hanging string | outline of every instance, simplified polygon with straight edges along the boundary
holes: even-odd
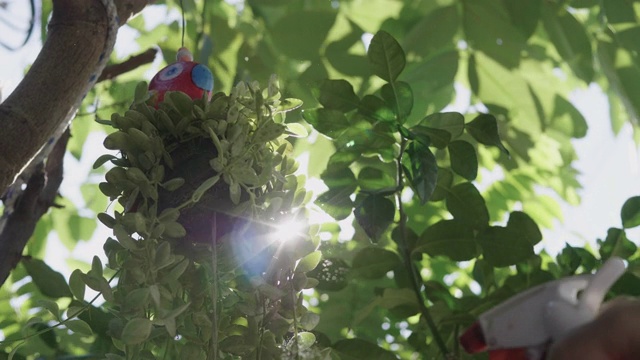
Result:
[[[185,32],[186,26],[185,13],[183,4],[183,0],[180,0],[179,2],[182,14],[182,30],[181,47],[184,47],[185,39]]]

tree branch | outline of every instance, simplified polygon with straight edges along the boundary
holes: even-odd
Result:
[[[104,48],[108,25],[105,9],[100,0],[53,0],[53,13],[46,42],[30,70],[15,90],[0,106],[0,124],[3,128],[3,135],[0,139],[0,194],[4,193],[24,167],[63,122],[67,120],[75,104],[84,96],[83,89],[97,63]],[[151,0],[115,0],[121,24],[145,7]]]
[[[39,169],[28,181],[25,191],[17,201],[14,212],[10,214],[4,227],[0,233],[0,285],[4,283],[12,270],[21,259],[24,248],[34,231],[37,222],[48,210],[53,205],[63,178],[63,159],[69,137],[69,130],[67,129],[60,138],[52,150],[44,167]]]
[[[115,78],[119,75],[126,73],[139,67],[145,64],[153,62],[157,53],[157,49],[152,48],[140,54],[133,56],[121,63],[108,66],[104,69],[102,73],[98,79],[98,82]]]

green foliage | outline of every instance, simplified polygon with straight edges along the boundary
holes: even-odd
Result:
[[[220,358],[317,358],[321,359],[394,358],[473,358],[460,352],[456,336],[481,313],[514,294],[554,278],[593,271],[611,255],[626,259],[630,267],[611,294],[639,294],[640,262],[631,230],[639,225],[638,197],[631,198],[621,208],[620,219],[599,241],[596,249],[567,246],[555,257],[533,249],[542,239],[540,227],[551,227],[561,216],[559,202],[579,203],[575,150],[570,142],[587,134],[585,117],[567,100],[571,90],[596,82],[610,99],[614,132],[640,114],[637,8],[624,1],[413,1],[373,0],[297,2],[273,0],[239,2],[185,1],[187,42],[197,61],[208,64],[214,74],[217,94],[210,103],[171,93],[158,109],[146,106],[145,67],[95,87],[74,125],[70,153],[82,160],[92,134],[105,129],[85,117],[94,115],[100,124],[114,125],[103,145],[115,151],[98,158],[82,189],[83,205],[65,202],[40,222],[26,252],[35,258],[22,261],[0,292],[1,349],[15,359],[96,354],[109,359],[169,357],[200,359],[215,351]],[[313,217],[313,213],[293,211],[311,199],[294,156],[308,155],[307,175],[322,180],[327,190],[314,195],[315,204],[335,220],[314,226],[285,246],[261,246],[256,238],[272,229],[228,226],[230,219],[249,218],[272,224],[295,218]],[[95,260],[72,273],[68,281],[42,262],[49,233],[55,232],[69,250],[92,235],[96,227],[95,217],[114,232],[104,245],[108,264]],[[171,63],[180,44],[179,21],[160,23],[149,29],[142,15],[128,22],[140,48],[159,45],[166,61]],[[216,225],[234,231],[206,232],[207,241],[194,241],[194,225],[183,221],[200,213],[216,214]],[[178,145],[195,141],[209,145],[189,152],[202,154],[202,162],[188,167],[175,152]],[[259,90],[254,82],[267,83],[275,73],[286,91],[281,99],[273,90]],[[453,109],[448,107],[465,86],[470,92],[470,101]],[[92,290],[100,293],[106,304],[97,306],[89,297]],[[209,170],[204,177],[188,180],[195,167]],[[8,300],[19,296],[26,298],[16,311]],[[167,11],[177,10],[177,1],[165,2]],[[42,17],[43,30],[51,8],[45,6]],[[103,213],[111,199],[114,213]],[[301,137],[287,143],[285,135]]]

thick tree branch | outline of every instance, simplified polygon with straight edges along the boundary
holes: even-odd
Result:
[[[28,181],[26,189],[16,203],[14,211],[9,217],[4,228],[0,233],[0,285],[4,283],[12,270],[21,259],[24,248],[34,231],[36,224],[54,203],[59,188],[63,178],[63,159],[69,137],[68,128],[58,141],[52,150],[44,168],[40,168]]]
[[[67,119],[75,104],[84,96],[83,89],[93,71],[104,48],[108,25],[105,9],[100,0],[54,0],[52,18],[47,39],[41,51],[27,75],[15,90],[0,106],[0,125],[3,129],[3,135],[0,139],[0,194],[4,193],[22,169],[52,135],[57,127]],[[151,0],[115,0],[121,24],[148,4]]]

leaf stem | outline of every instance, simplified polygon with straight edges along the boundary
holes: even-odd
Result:
[[[414,291],[418,300],[418,304],[420,311],[432,334],[433,338],[445,359],[449,358],[449,352],[443,339],[434,321],[429,309],[424,302],[429,298],[425,290],[423,299],[422,284],[422,280],[417,269],[414,264],[411,258],[411,254],[406,242],[407,236],[407,216],[404,210],[401,197],[401,190],[395,193],[400,217],[398,226],[401,232],[401,237],[398,242],[403,262],[409,275],[413,291]],[[402,189],[404,174],[402,164],[402,155],[407,144],[407,140],[403,138],[401,144],[401,151],[397,158],[397,179],[400,189]]]

